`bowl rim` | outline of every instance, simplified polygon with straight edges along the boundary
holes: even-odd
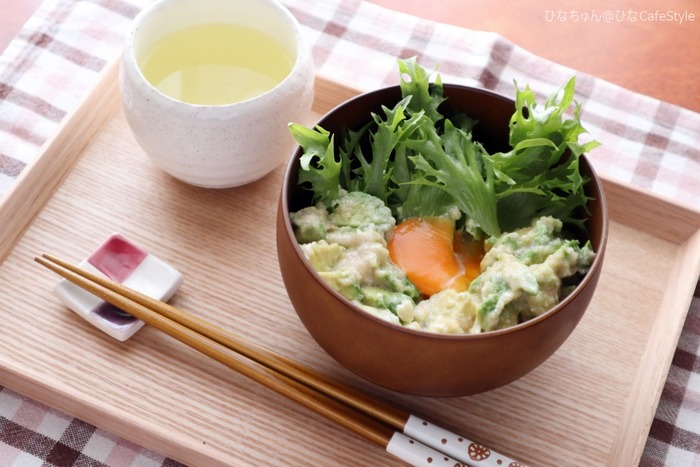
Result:
[[[477,334],[461,333],[440,333],[409,328],[389,322],[361,309],[330,286],[309,263],[295,237],[290,218],[288,193],[291,184],[297,182],[290,180],[291,173],[297,164],[302,150],[300,146],[296,145],[291,157],[286,164],[281,189],[280,206],[285,232],[293,245],[293,250],[302,262],[305,268],[331,295],[334,299],[348,305],[354,313],[358,313],[361,317],[393,330],[422,338],[450,341],[477,340],[516,333],[532,327],[558,313],[579,295],[588,283],[595,279],[593,272],[601,268],[607,243],[609,226],[607,201],[602,181],[586,154],[581,155],[590,170],[590,179],[586,185],[598,187],[601,218],[601,238],[593,261],[588,271],[575,289],[553,307],[540,315],[518,324],[501,329],[482,332]],[[400,85],[393,85],[361,93],[335,106],[320,117],[313,125],[323,126],[323,122],[333,114],[354,102],[375,94],[395,91]],[[442,83],[443,89],[459,88],[512,102],[515,108],[515,101],[491,90],[460,84]]]

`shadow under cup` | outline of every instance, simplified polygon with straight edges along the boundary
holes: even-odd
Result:
[[[184,182],[208,188],[225,188],[245,184],[261,178],[287,159],[296,145],[288,130],[289,122],[303,122],[308,118],[313,98],[314,72],[311,50],[296,19],[284,6],[273,0],[159,0],[146,8],[137,16],[124,44],[120,74],[120,87],[124,113],[136,140],[156,166]],[[232,25],[255,29],[277,41],[293,59],[290,73],[271,89],[242,101],[220,105],[187,103],[164,94],[146,79],[141,67],[145,56],[167,36],[187,28],[216,24]],[[252,46],[241,42],[227,44],[231,51]]]

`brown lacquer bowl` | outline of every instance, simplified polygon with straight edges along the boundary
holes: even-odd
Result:
[[[287,167],[280,196],[277,220],[277,249],[282,276],[290,299],[299,317],[311,335],[324,350],[342,365],[361,377],[386,388],[413,395],[436,397],[454,397],[484,392],[512,382],[536,368],[554,353],[570,335],[589,306],[601,272],[607,237],[607,208],[601,182],[584,156],[581,161],[581,171],[591,179],[586,188],[593,199],[589,204],[590,215],[587,226],[592,245],[597,254],[590,270],[574,291],[554,308],[538,317],[510,328],[474,335],[448,335],[416,331],[388,323],[359,309],[325,283],[306,260],[294,236],[288,213],[310,205],[310,192],[297,184],[301,148],[297,148]],[[507,150],[509,120],[514,111],[514,101],[488,91],[455,85],[443,85],[447,100],[441,108],[445,114],[450,106],[464,112],[479,121],[474,130],[474,139],[483,143],[488,151]],[[356,129],[366,123],[371,112],[380,113],[382,104],[392,108],[400,98],[400,90],[397,86],[363,94],[346,102],[324,116],[317,124],[333,133],[340,132],[344,127]]]

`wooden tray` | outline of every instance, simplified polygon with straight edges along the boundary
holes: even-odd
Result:
[[[534,465],[635,465],[639,460],[700,269],[700,213],[609,180],[605,183],[611,209],[610,239],[603,274],[591,307],[574,333],[556,354],[531,374],[505,387],[478,396],[450,399],[428,399],[399,395],[370,385],[341,368],[316,345],[298,320],[288,300],[278,270],[274,234],[275,212],[283,168],[247,187],[218,191],[201,189],[182,184],[153,167],[133,140],[119,108],[115,63],[106,69],[97,86],[0,204],[0,289],[2,293],[0,340],[0,384],[187,464],[202,465],[398,465],[387,453],[302,408],[266,390],[148,327],[126,343],[120,343],[101,333],[61,305],[52,290],[59,278],[31,261],[34,256],[45,251],[78,262],[115,230],[181,269],[187,279],[172,303],[368,392],[403,405],[454,430]],[[356,92],[319,77],[314,118]]]

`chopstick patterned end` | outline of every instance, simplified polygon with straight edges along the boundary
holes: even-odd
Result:
[[[387,452],[415,467],[462,467],[467,465],[460,462],[419,442],[400,433],[396,432],[392,437],[386,448]]]
[[[412,414],[404,425],[403,433],[413,439],[430,446],[440,446],[440,451],[467,464],[460,464],[478,467],[527,467],[526,465],[496,452],[490,448],[470,440],[424,420]]]

